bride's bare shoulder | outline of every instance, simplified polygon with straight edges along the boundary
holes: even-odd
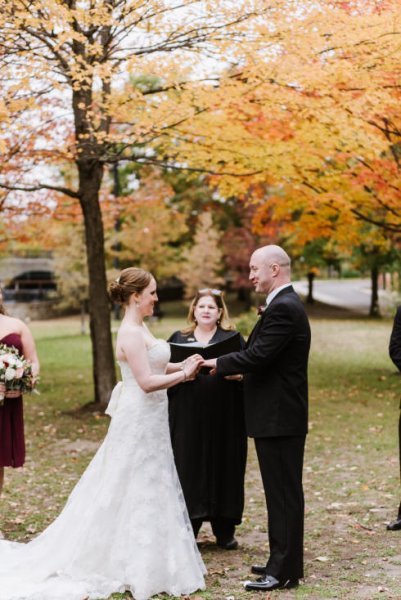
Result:
[[[131,338],[131,340],[133,336],[136,339],[145,339],[145,334],[143,328],[138,325],[134,324],[127,323],[121,325],[118,331],[117,338],[123,339],[127,337]]]
[[[122,324],[118,330],[116,342],[116,356],[117,360],[126,360],[127,356],[134,351],[141,351],[146,345],[145,337],[142,328],[136,325],[128,324]]]

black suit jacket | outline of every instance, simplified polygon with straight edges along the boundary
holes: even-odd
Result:
[[[401,372],[401,305],[397,309],[393,324],[390,340],[389,347],[389,354],[392,361],[398,369]],[[401,426],[401,416],[400,418],[400,428]],[[400,461],[401,459],[401,449],[400,451]],[[401,408],[401,400],[400,402],[400,410]],[[401,436],[400,441],[401,443]]]
[[[244,373],[244,392],[247,433],[252,437],[298,436],[307,434],[308,410],[308,388],[307,367],[311,338],[309,322],[303,304],[291,286],[280,291],[265,311],[251,333],[245,350],[228,354],[217,359],[217,373],[223,375]]]
[[[397,368],[401,371],[401,306],[397,308],[390,339],[389,348],[389,354],[391,359]]]

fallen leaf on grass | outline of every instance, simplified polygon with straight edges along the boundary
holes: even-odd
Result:
[[[27,527],[26,530],[29,533],[36,533],[37,529],[36,526],[32,525],[31,525]]]
[[[314,559],[314,560],[322,562],[326,562],[330,559],[326,556],[319,556]]]

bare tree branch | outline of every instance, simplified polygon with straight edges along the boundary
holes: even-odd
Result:
[[[68,188],[61,186],[56,186],[48,184],[39,184],[30,186],[14,185],[9,185],[0,183],[0,188],[11,191],[17,191],[32,192],[41,190],[46,189],[62,193],[73,198],[79,199],[80,197],[78,193]]]

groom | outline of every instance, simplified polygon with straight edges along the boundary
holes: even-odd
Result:
[[[250,335],[245,350],[207,361],[206,366],[214,367],[219,375],[244,374],[245,411],[248,435],[254,438],[267,503],[270,555],[265,566],[252,566],[252,572],[261,575],[256,581],[246,581],[245,590],[270,591],[274,589],[296,587],[303,576],[303,552],[304,506],[302,475],[305,439],[307,433],[308,397],[307,365],[310,346],[310,327],[303,305],[293,288],[290,281],[291,269],[289,256],[280,246],[269,245],[258,249],[251,256],[249,277],[257,292],[267,294],[265,309]]]

